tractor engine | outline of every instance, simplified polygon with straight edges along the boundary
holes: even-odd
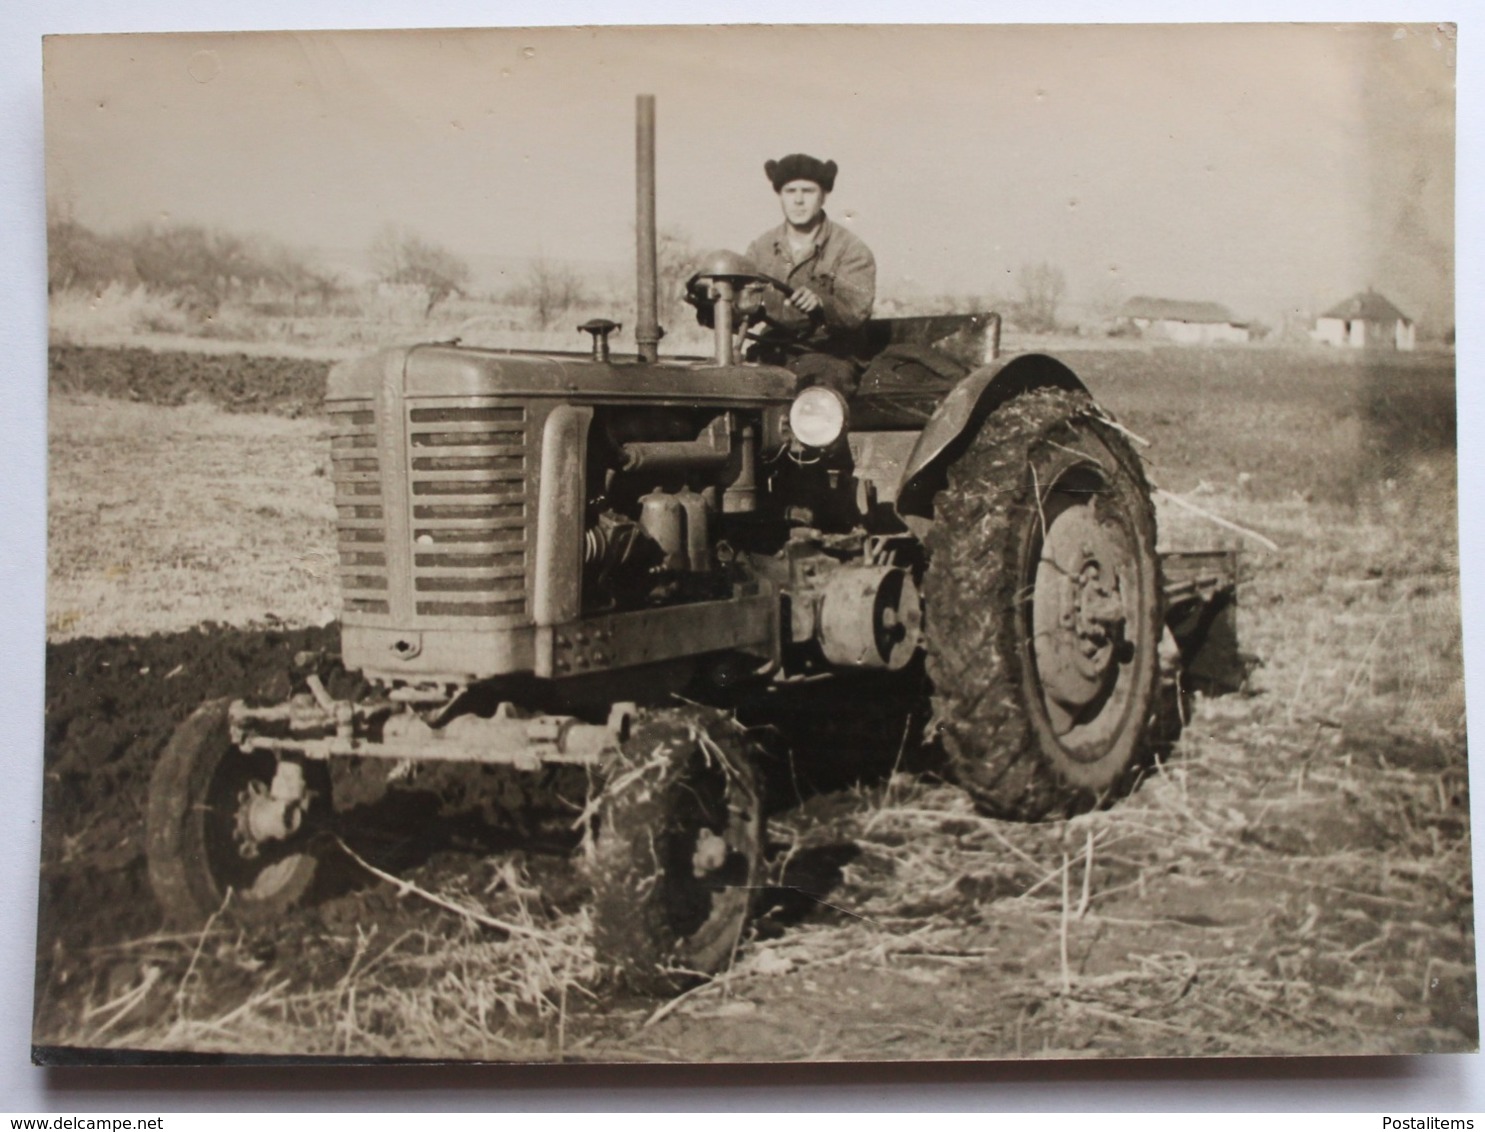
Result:
[[[815,449],[794,434],[818,427],[818,390],[796,396],[796,378],[785,370],[751,365],[613,363],[427,345],[336,366],[328,390],[342,591],[343,652],[346,663],[380,684],[449,688],[521,673],[549,680],[725,653],[742,653],[761,667],[903,667],[918,646],[919,605],[909,539],[899,528],[868,535],[889,473],[872,480],[873,433]]]
[[[590,438],[587,477],[590,488],[584,522],[583,609],[590,613],[728,596],[732,580],[742,580],[728,545],[718,539],[722,516],[750,515],[758,510],[757,464],[761,420],[758,415],[714,410],[613,408],[601,413]]]

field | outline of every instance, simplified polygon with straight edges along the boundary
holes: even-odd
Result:
[[[1317,350],[1124,347],[1059,351],[1146,448],[1165,546],[1244,545],[1239,634],[1257,662],[1240,694],[1197,700],[1179,744],[1127,801],[1069,822],[1024,827],[983,820],[941,776],[934,756],[883,725],[895,706],[880,694],[803,705],[824,720],[816,742],[768,764],[770,883],[732,972],[672,1001],[614,993],[590,947],[582,884],[570,863],[573,792],[564,780],[508,784],[511,799],[538,803],[491,826],[439,798],[390,814],[328,869],[316,903],[270,931],[216,925],[188,937],[163,934],[143,876],[142,804],[152,761],[174,725],[206,697],[280,696],[311,670],[338,686],[333,513],[322,422],[314,411],[323,362],[73,348],[53,351],[45,805],[35,1040],[52,1061],[89,1049],[514,1060],[801,1060],[1401,1053],[1476,1049],[1478,1036],[1458,579],[1452,355],[1351,358]],[[1193,506],[1273,541],[1278,551],[1200,516]]]

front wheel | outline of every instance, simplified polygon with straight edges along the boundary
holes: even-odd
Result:
[[[634,723],[598,801],[589,865],[594,889],[594,933],[599,959],[614,966],[625,985],[645,993],[667,993],[727,967],[741,938],[763,871],[763,818],[760,791],[742,728],[720,711],[698,707],[648,712]]]
[[[1126,790],[1145,765],[1158,732],[1162,613],[1153,505],[1137,455],[1123,436],[1104,421],[1084,393],[1042,388],[1023,394],[997,409],[949,469],[947,486],[937,495],[925,585],[927,656],[938,730],[957,778],[986,814],[1033,821],[1087,810]]]
[[[328,799],[328,782],[322,767],[277,760],[271,753],[242,753],[230,740],[228,718],[230,699],[206,702],[175,731],[152,773],[147,814],[147,859],[150,884],[170,924],[186,928],[198,927],[221,909],[238,920],[257,921],[275,918],[300,901],[310,889],[317,863],[308,846],[306,817]]]

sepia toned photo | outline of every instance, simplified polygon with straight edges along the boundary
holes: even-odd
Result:
[[[46,714],[33,1058],[43,1064],[223,1059],[726,1063],[1421,1054],[1478,1049],[1457,512],[1454,255],[1455,29],[1449,24],[510,29],[57,36],[44,44],[49,357]]]

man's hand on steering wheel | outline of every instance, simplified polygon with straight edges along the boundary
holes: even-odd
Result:
[[[795,287],[780,279],[760,273],[756,278],[758,283],[779,292],[785,306],[806,316],[806,323],[802,326],[795,322],[785,320],[770,312],[768,303],[762,301],[762,295],[752,318],[770,328],[776,337],[795,338],[807,337],[824,318],[823,302],[818,294],[806,287]]]
[[[823,301],[818,294],[807,287],[796,287],[786,296],[786,301],[802,313],[810,314],[823,308]]]

